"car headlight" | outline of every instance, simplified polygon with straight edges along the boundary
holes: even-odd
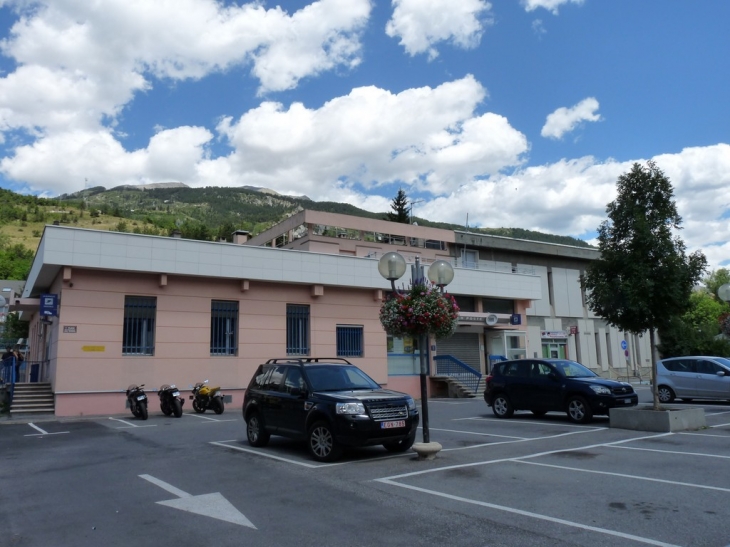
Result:
[[[346,403],[336,403],[336,410],[337,414],[356,415],[362,415],[366,414],[364,404],[357,402],[350,402]]]
[[[596,394],[601,395],[610,395],[612,391],[608,388],[604,386],[598,385],[591,385],[589,386]]]
[[[407,406],[409,411],[416,411],[416,404],[414,400],[414,399],[409,397],[407,400]]]

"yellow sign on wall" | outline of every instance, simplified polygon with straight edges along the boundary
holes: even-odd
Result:
[[[82,351],[87,352],[105,352],[105,346],[82,346]]]

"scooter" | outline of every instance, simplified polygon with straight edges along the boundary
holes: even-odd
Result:
[[[192,394],[189,398],[193,400],[192,406],[196,413],[204,413],[207,409],[211,409],[217,414],[222,414],[224,411],[223,395],[220,391],[220,386],[212,387],[207,386],[208,380],[203,381],[192,386]]]
[[[182,416],[182,407],[185,401],[180,395],[179,391],[174,384],[170,385],[165,384],[160,387],[158,394],[160,401],[160,406],[163,413],[167,416],[173,415],[178,418]]]
[[[144,384],[137,385],[133,384],[127,388],[126,393],[127,399],[129,403],[131,411],[134,416],[143,420],[147,420],[148,416],[147,404],[148,400],[143,388],[144,388]]]

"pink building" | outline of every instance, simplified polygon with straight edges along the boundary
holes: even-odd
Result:
[[[250,240],[239,232],[236,243],[208,242],[46,225],[23,295],[10,309],[21,310],[31,322],[29,359],[45,363],[40,378],[51,383],[57,416],[69,416],[126,413],[124,391],[129,384],[146,384],[153,412],[156,408],[154,391],[161,385],[174,383],[183,390],[204,379],[223,387],[232,413],[240,409],[244,391],[256,367],[269,358],[308,355],[319,357],[345,356],[383,385],[419,396],[418,351],[413,340],[390,339],[379,324],[378,310],[391,285],[377,273],[378,258],[386,251],[397,250],[410,262],[417,256],[425,265],[436,259],[456,260],[455,235],[452,231],[306,210]],[[454,280],[446,289],[458,298],[469,298],[473,311],[463,312],[455,340],[431,341],[428,349],[433,376],[440,376],[433,358],[448,353],[481,373],[486,372],[492,342],[511,357],[525,356],[527,344],[524,316],[533,301],[543,298],[540,277],[529,271],[463,268],[456,264]],[[40,316],[41,296],[57,295],[57,316]],[[430,381],[434,393],[449,393],[441,379]],[[498,313],[484,307],[483,302],[504,302]],[[398,285],[409,283],[409,271]],[[517,316],[521,324],[509,324]]]

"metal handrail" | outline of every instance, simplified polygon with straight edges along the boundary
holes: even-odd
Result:
[[[17,380],[16,375],[16,358],[14,357],[8,357],[2,360],[2,365],[0,368],[0,377],[3,384],[9,386],[9,392],[10,402],[12,402],[15,384]]]
[[[481,373],[458,359],[450,355],[441,355],[433,357],[436,364],[436,376],[445,376],[453,378],[457,380],[466,387],[475,393],[477,393],[482,377]]]

